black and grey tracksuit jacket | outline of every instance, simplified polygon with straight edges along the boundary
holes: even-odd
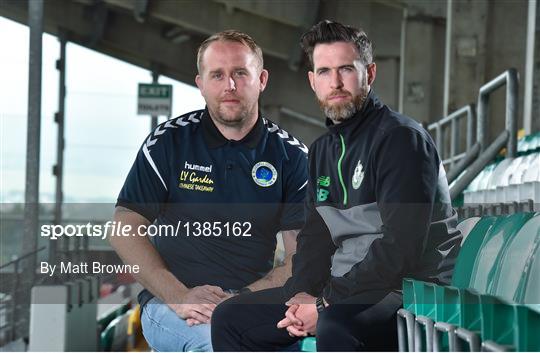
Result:
[[[293,274],[284,287],[289,296],[304,291],[316,296],[321,295],[331,304],[346,298],[374,290],[399,290],[404,276],[442,283],[449,282],[462,237],[455,229],[457,217],[451,205],[445,172],[433,141],[426,131],[416,122],[391,110],[370,92],[361,111],[347,121],[334,125],[327,119],[328,131],[311,145],[309,156],[309,174],[306,223],[298,237],[297,252],[293,259]]]

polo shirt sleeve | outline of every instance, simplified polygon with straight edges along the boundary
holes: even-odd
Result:
[[[158,126],[154,132],[149,135],[141,147],[131,168],[118,197],[116,206],[120,206],[125,207],[141,215],[151,222],[156,219],[163,205],[168,200],[168,187],[167,185],[170,167],[168,161],[168,155],[167,146],[169,135]]]
[[[302,151],[298,150],[294,157],[290,159],[284,167],[284,191],[283,209],[280,221],[280,230],[294,230],[301,229],[304,224],[305,219],[304,212],[304,204],[306,196],[308,179],[308,161],[307,154]]]

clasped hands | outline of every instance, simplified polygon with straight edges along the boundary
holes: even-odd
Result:
[[[303,337],[316,334],[316,329],[318,317],[318,312],[316,306],[316,298],[304,292],[297,294],[286,302],[285,304],[289,307],[285,314],[285,318],[278,322],[277,327],[280,328],[286,328],[290,336]]]
[[[181,299],[181,303],[173,303],[168,305],[182,318],[185,319],[188,326],[198,325],[204,323],[210,323],[210,319],[216,306],[223,301],[234,295],[224,292],[220,287],[208,285],[203,286],[193,287],[183,294]],[[289,307],[285,314],[285,318],[278,322],[277,327],[286,329],[291,336],[303,337],[316,333],[316,328],[318,317],[318,313],[316,307],[316,298],[304,292],[297,294],[285,303]]]

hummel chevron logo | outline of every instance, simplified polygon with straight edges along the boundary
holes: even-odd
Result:
[[[170,120],[169,120],[165,123],[164,127],[167,128],[176,128],[179,126],[176,126],[172,125],[172,121]]]
[[[309,150],[307,146],[302,143],[297,139],[293,136],[289,135],[290,134],[286,131],[282,129],[277,125],[265,119],[263,119],[264,124],[268,126],[267,127],[268,131],[272,133],[277,131],[277,135],[291,145],[296,146],[303,152],[307,154]]]
[[[150,135],[146,142],[146,146],[149,147],[155,144],[157,140],[158,139],[152,139],[152,135]]]
[[[176,128],[179,126],[185,126],[191,123],[200,123],[200,116],[196,117],[198,113],[192,113],[187,117],[183,117],[177,118],[173,120],[168,120],[164,123],[157,126],[156,128],[146,141],[145,146],[149,147],[153,145],[157,142],[157,137],[161,135],[169,128]],[[200,112],[199,114],[201,115],[204,113]]]
[[[279,127],[271,122],[263,118],[263,123],[266,125],[269,132],[274,132],[280,129],[279,128]]]
[[[285,131],[283,130],[279,130],[282,132],[278,132],[278,136],[279,136],[283,139],[285,139],[289,138],[289,134]]]
[[[178,119],[177,119],[175,123],[180,126],[185,126],[189,124],[189,122],[184,120],[186,118],[180,118]]]
[[[195,117],[196,113],[194,113],[190,115],[188,119],[188,120],[193,122],[196,123],[200,122],[200,120],[196,118]]]
[[[164,129],[160,130],[160,126],[157,126],[154,132],[154,135],[162,135],[166,130]]]
[[[295,138],[293,136],[293,140],[286,141],[290,144],[293,145],[298,146],[300,150],[307,154],[309,150],[307,146],[302,143]]]

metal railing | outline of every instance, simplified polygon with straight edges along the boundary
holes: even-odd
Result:
[[[498,154],[502,148],[506,146],[506,158],[514,158],[517,154],[517,115],[518,93],[518,74],[516,69],[511,68],[487,83],[480,88],[478,97],[477,114],[477,144],[474,145],[475,148],[470,150],[467,160],[455,167],[457,170],[451,170],[450,176],[455,179],[465,170],[463,176],[457,180],[450,190],[451,199],[454,199],[464,191],[465,189],[474,179]],[[506,85],[506,99],[505,128],[492,143],[487,144],[488,111],[488,107],[490,95],[499,88]],[[478,158],[472,158],[473,151],[478,154]]]
[[[457,161],[465,157],[466,152],[458,154],[458,149],[459,143],[458,138],[459,126],[458,124],[463,117],[467,117],[466,126],[466,151],[469,151],[473,147],[474,127],[474,121],[476,120],[476,116],[474,104],[469,104],[455,111],[446,117],[428,126],[428,131],[435,131],[435,137],[437,148],[442,159],[444,165],[449,164],[453,167]],[[450,137],[450,156],[445,159],[444,152],[444,135],[443,130],[449,123],[451,128]]]
[[[488,106],[490,95],[499,88],[506,85],[506,103],[505,128],[510,134],[507,144],[507,158],[515,158],[517,151],[517,120],[518,98],[518,74],[516,69],[512,68],[506,71],[484,85],[480,88],[478,98],[477,134],[477,139],[481,146],[481,153],[487,148],[486,144],[488,121]]]
[[[29,281],[30,276],[25,276],[21,271],[24,267],[22,263],[31,257],[35,257],[38,252],[43,251],[46,247],[42,246],[0,266],[0,275],[2,278],[0,291],[3,295],[0,298],[0,346],[27,335],[29,318],[29,308],[30,290],[35,283],[31,280]],[[11,267],[13,268],[13,272],[7,270]]]
[[[0,347],[21,338],[27,337],[29,333],[30,297],[32,287],[41,283],[49,277],[38,274],[32,279],[27,265],[29,260],[33,258],[36,264],[38,254],[47,256],[47,248],[57,243],[59,247],[57,250],[58,260],[80,262],[87,261],[86,257],[89,250],[105,250],[102,246],[90,245],[90,237],[85,234],[81,237],[62,237],[58,239],[49,241],[47,245],[41,246],[37,249],[0,265]],[[106,219],[71,217],[62,221],[62,225],[75,224],[85,224],[89,222],[93,224],[106,223]],[[23,214],[3,213],[2,218],[3,224],[13,223],[18,226],[9,228],[17,228],[23,222]],[[39,224],[54,224],[54,218],[51,214],[40,215]],[[60,281],[67,280],[76,275],[66,274],[57,276],[53,279]],[[11,251],[9,249],[5,249],[7,254]]]

